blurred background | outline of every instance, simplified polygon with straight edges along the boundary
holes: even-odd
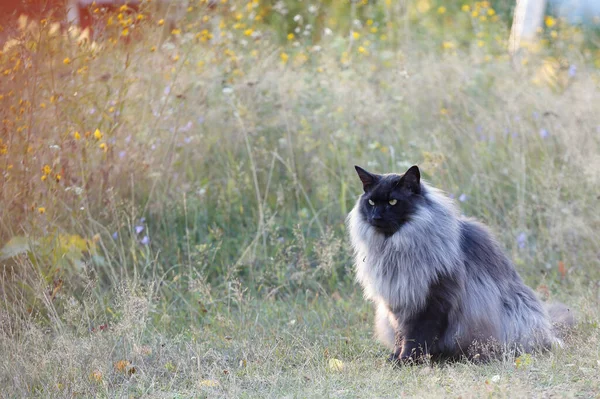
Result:
[[[598,193],[600,178],[600,123],[598,89],[600,78],[600,3],[592,0],[402,1],[217,0],[125,2],[102,0],[43,1],[7,0],[0,7],[0,215],[1,313],[12,335],[31,327],[82,334],[111,326],[137,326],[139,334],[114,346],[134,359],[148,329],[161,334],[186,332],[192,326],[225,326],[235,309],[271,309],[275,322],[289,310],[326,297],[323,313],[345,301],[350,304],[334,323],[363,323],[372,316],[353,281],[352,258],[344,223],[362,188],[352,166],[358,164],[376,173],[401,172],[418,163],[426,179],[455,199],[463,214],[479,218],[492,227],[526,281],[543,297],[576,302],[586,300],[585,310],[599,308],[600,255]],[[29,370],[14,392],[22,394],[38,383],[43,393],[54,388],[52,366],[35,369],[35,358],[23,354],[47,338],[22,345],[6,338],[4,353],[21,353],[19,368],[5,370],[6,381]],[[129,368],[107,371],[81,382],[83,393],[95,394],[98,382]],[[79,365],[94,371],[105,353],[81,357]]]

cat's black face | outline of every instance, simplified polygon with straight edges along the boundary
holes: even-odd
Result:
[[[425,199],[421,194],[420,172],[417,166],[413,166],[403,175],[394,174],[384,175],[378,175],[370,173],[356,165],[357,172],[363,184],[364,193],[360,200],[359,210],[365,221],[387,236],[392,235],[411,219],[416,212],[418,204]]]

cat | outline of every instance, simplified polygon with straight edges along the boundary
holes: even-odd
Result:
[[[452,200],[440,191],[421,180],[419,166],[413,166],[403,174],[373,174],[355,165],[364,191],[346,220],[355,256],[356,279],[362,287],[366,298],[373,302],[376,308],[375,323],[377,338],[393,351],[390,360],[403,363],[427,359],[488,358],[502,351],[510,350],[521,353],[563,345],[556,326],[574,324],[573,312],[562,304],[555,304],[546,309],[530,288],[526,286],[492,234],[484,225],[470,218],[461,216]]]

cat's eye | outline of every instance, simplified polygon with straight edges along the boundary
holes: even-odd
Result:
[[[394,205],[398,202],[397,201],[396,199],[391,199],[390,201],[389,199],[389,204],[393,206]]]
[[[374,206],[375,204],[373,200],[369,199],[368,201],[371,206]]]

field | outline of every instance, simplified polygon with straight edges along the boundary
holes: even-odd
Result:
[[[222,2],[214,9],[200,0],[175,22],[142,10],[91,11],[97,20],[94,32],[63,28],[49,20],[21,19],[0,53],[0,359],[1,397],[597,397],[600,393],[600,220],[598,188],[600,181],[600,54],[590,33],[547,16],[540,42],[510,57],[506,52],[510,17],[487,2],[439,4],[421,0],[405,8],[392,2],[313,5],[301,3]],[[462,212],[490,225],[523,278],[544,300],[564,302],[576,310],[579,322],[563,349],[476,365],[467,362],[395,368],[386,362],[387,352],[372,336],[373,311],[354,282],[345,218],[361,191],[353,164],[378,172],[400,172],[417,163],[428,181],[454,197]]]

